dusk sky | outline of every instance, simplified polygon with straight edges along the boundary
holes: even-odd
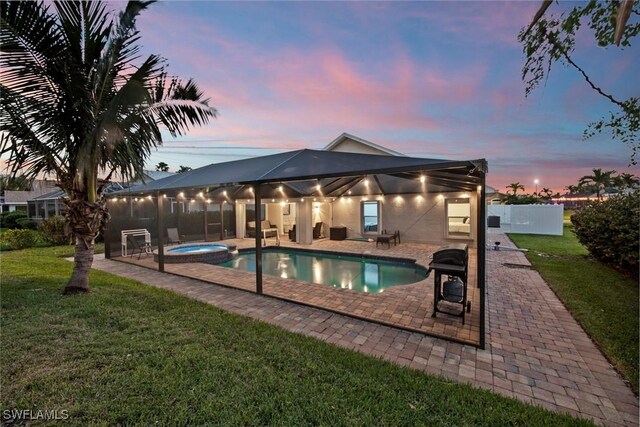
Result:
[[[344,131],[411,156],[456,159],[487,158],[489,166],[488,184],[503,191],[508,183],[520,181],[532,192],[534,178],[540,179],[540,186],[559,191],[596,167],[639,173],[628,168],[630,148],[603,135],[584,142],[581,135],[587,124],[608,113],[611,104],[588,87],[577,71],[555,65],[546,84],[526,99],[520,75],[524,59],[517,37],[520,27],[527,25],[541,2],[422,2],[400,3],[364,2],[297,2],[279,3],[176,1],[153,4],[138,20],[145,53],[158,53],[168,59],[170,73],[197,80],[220,113],[219,118],[177,140],[168,137],[148,161],[149,169],[162,160],[174,170],[181,164],[196,168],[207,164],[303,148],[321,149]],[[579,39],[574,58],[598,84],[621,99],[640,94],[640,44],[624,50],[597,48],[587,28]],[[549,9],[555,12],[569,5],[564,2]]]

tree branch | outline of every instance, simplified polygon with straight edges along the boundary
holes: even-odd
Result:
[[[573,61],[564,50],[561,50],[563,55],[567,62],[575,68],[582,74],[586,81],[592,88],[594,90],[612,102],[620,107],[625,111],[625,106],[622,102],[617,100],[612,96],[606,93],[600,88],[594,84],[584,70]]]

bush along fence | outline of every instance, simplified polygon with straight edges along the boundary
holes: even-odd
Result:
[[[578,239],[596,259],[637,276],[639,271],[639,255],[638,248],[640,244],[640,190],[629,194],[616,196],[604,201],[591,203],[571,216],[571,221],[574,226],[574,231]]]

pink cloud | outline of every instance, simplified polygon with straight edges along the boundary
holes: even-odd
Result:
[[[435,23],[446,32],[462,39],[471,40],[475,43],[491,44],[498,43],[510,46],[518,46],[517,35],[522,27],[527,26],[538,8],[540,4],[532,2],[491,2],[491,8],[486,5],[490,3],[478,2],[466,2],[454,4],[448,4],[444,7],[433,7],[428,10],[413,10],[408,14],[413,17]]]

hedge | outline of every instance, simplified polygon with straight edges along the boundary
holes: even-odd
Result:
[[[574,231],[578,239],[596,259],[636,275],[639,269],[640,200],[640,190],[629,194],[612,197],[605,201],[593,202],[570,217],[574,227]]]
[[[8,244],[12,249],[16,250],[28,248],[33,247],[37,242],[38,238],[38,234],[36,231],[27,229],[11,229],[3,232],[1,238],[2,238],[2,242]]]

